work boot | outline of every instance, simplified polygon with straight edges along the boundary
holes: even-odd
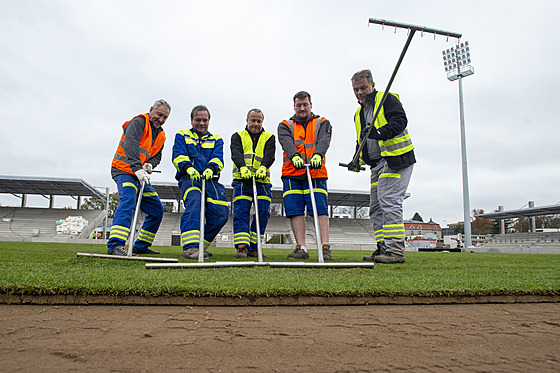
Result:
[[[390,252],[386,252],[383,254],[375,256],[373,260],[377,263],[391,264],[398,263],[404,263],[405,259],[404,255],[401,255]]]
[[[330,249],[330,245],[328,244],[324,244],[322,247],[323,259],[324,261],[328,261],[332,260],[331,250]]]
[[[385,254],[385,250],[379,242],[377,245],[377,249],[373,252],[371,256],[364,256],[363,259],[365,261],[375,261],[375,257]]]
[[[189,257],[192,253],[194,249],[192,248],[188,248],[190,249],[183,250],[182,256],[180,257],[185,258],[189,258]]]
[[[137,249],[139,248],[133,247],[133,254],[151,254],[153,255],[160,254],[160,252],[152,250],[149,248],[142,250]]]
[[[253,251],[249,251],[247,255],[249,257],[258,257],[258,251],[256,250],[251,250]],[[263,258],[267,258],[267,257],[263,252],[262,256]]]
[[[198,247],[194,248],[191,248],[184,250],[183,249],[182,258],[193,259],[198,259]],[[213,256],[213,254],[205,250],[204,255],[204,259],[208,259],[209,257]],[[193,256],[194,254],[194,258]]]
[[[301,245],[296,245],[296,247],[294,251],[290,254],[288,255],[288,259],[309,259],[309,253],[304,251],[305,250],[301,249]]]
[[[234,258],[246,258],[248,255],[248,250],[247,245],[243,244],[241,244],[237,246],[237,252],[234,256]]]
[[[197,246],[196,248],[192,248],[184,251],[182,255],[183,258],[194,259],[198,259],[199,254],[199,250]],[[209,259],[209,255],[210,256],[208,252],[204,251],[203,257],[205,261],[206,260]]]
[[[108,256],[109,255],[122,256],[128,256],[128,249],[124,246],[120,246],[107,251]],[[134,253],[134,251],[133,250],[133,256],[137,256],[138,255]]]

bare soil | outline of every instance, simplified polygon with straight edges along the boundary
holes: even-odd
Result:
[[[412,305],[271,307],[109,306],[70,306],[0,305],[0,372],[104,371],[113,372],[158,372],[181,371],[204,372],[387,372],[401,371],[426,372],[560,372],[560,303],[526,303],[517,304]]]

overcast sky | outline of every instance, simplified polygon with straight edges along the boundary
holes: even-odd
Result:
[[[337,165],[351,160],[356,145],[352,118],[357,106],[349,78],[360,69],[371,68],[378,90],[385,89],[408,35],[406,30],[367,24],[371,17],[462,33],[462,41],[469,41],[475,74],[463,80],[471,209],[482,209],[489,213],[502,204],[506,210],[522,208],[532,199],[537,207],[560,203],[559,141],[560,133],[556,111],[559,81],[558,56],[560,2],[550,1],[361,1],[119,1],[0,0],[2,11],[0,15],[0,82],[2,175],[77,178],[102,189],[117,190],[110,176],[110,163],[122,131],[123,122],[148,111],[155,99],[164,98],[172,105],[171,115],[164,126],[167,136],[160,173],[153,176],[153,182],[175,182],[171,154],[175,132],[191,127],[189,115],[193,106],[204,103],[211,111],[210,131],[225,138],[225,166],[221,181],[230,186],[232,165],[229,148],[231,134],[244,128],[247,110],[257,107],[265,113],[264,129],[275,133],[279,122],[293,115],[293,94],[304,89],[312,95],[313,112],[331,120],[334,135],[327,156],[330,190],[369,190],[369,171],[354,174]],[[399,94],[409,120],[408,128],[414,144],[417,159],[404,208],[404,217],[409,220],[417,211],[426,221],[431,218],[442,225],[463,220],[458,82],[447,81],[441,51],[455,45],[456,39],[416,33],[390,91]],[[277,160],[272,169],[272,185],[280,187],[281,152],[278,144]],[[19,205],[17,198],[5,195],[0,196],[2,205]],[[29,198],[29,205],[48,206],[48,202],[42,197]],[[75,206],[75,202],[58,198],[56,207]]]

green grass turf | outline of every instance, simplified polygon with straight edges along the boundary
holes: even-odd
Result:
[[[374,268],[288,268],[254,267],[192,268],[146,269],[145,262],[84,257],[76,257],[77,252],[106,254],[104,245],[86,244],[12,242],[0,242],[0,293],[19,295],[49,295],[60,294],[83,295],[153,295],[212,296],[249,296],[260,297],[309,295],[332,296],[341,295],[364,296],[380,295],[431,296],[516,295],[560,295],[560,255],[520,254],[443,253],[428,253],[406,252],[406,263],[389,265],[377,263]],[[333,262],[362,262],[362,256],[372,254],[364,251],[333,250]],[[213,256],[210,261],[233,261],[234,248],[212,248]],[[269,261],[287,261],[288,250],[276,249],[264,249]],[[154,248],[162,252],[161,257],[180,258],[181,247],[159,246]],[[317,253],[312,251],[310,261],[317,261]],[[179,258],[179,262],[196,262]]]

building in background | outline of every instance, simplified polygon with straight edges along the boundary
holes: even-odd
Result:
[[[406,220],[404,221],[406,237],[410,240],[416,238],[434,238],[440,240],[443,238],[442,233],[442,229],[439,224],[435,222],[430,218],[430,221],[426,223],[412,220]]]

